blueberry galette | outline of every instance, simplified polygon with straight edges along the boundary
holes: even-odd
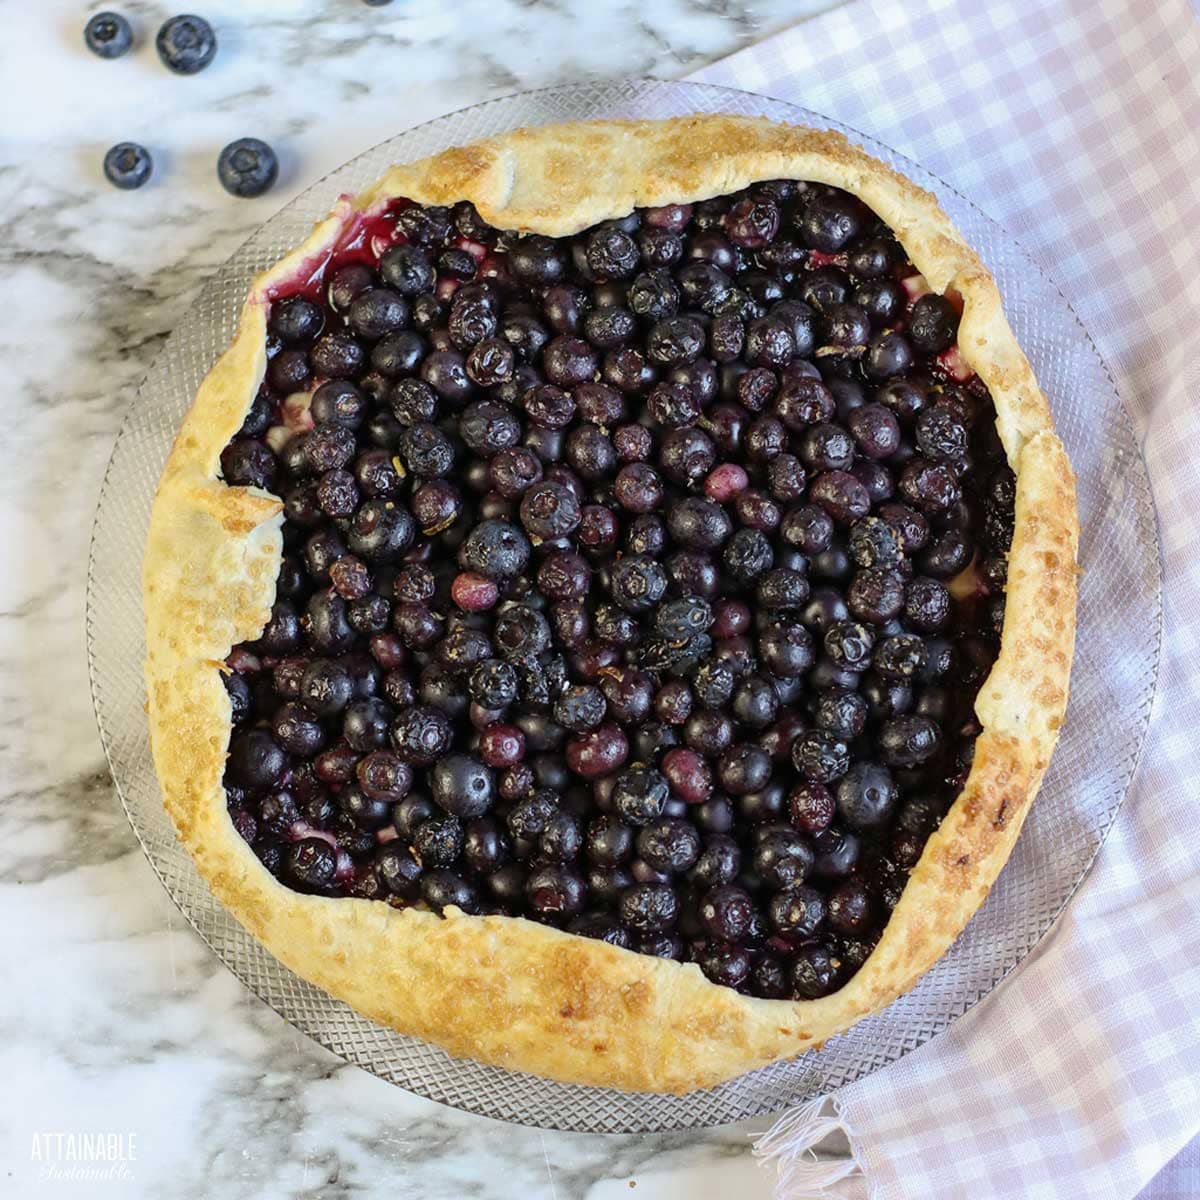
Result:
[[[835,134],[722,115],[659,122],[575,124],[520,131],[393,169],[363,196],[342,199],[301,247],[255,281],[232,345],[203,382],[161,477],[144,564],[150,727],[167,809],[214,893],[282,962],[368,1016],[465,1056],[566,1080],[644,1090],[687,1092],[816,1046],[907,990],[961,932],[1009,855],[1048,762],[1065,709],[1074,635],[1076,520],[1072,473],[1031,370],[1005,322],[994,281],[927,194]]]

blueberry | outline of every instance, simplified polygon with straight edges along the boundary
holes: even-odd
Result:
[[[674,367],[694,361],[703,350],[705,342],[704,327],[693,317],[679,316],[666,318],[657,322],[650,331],[646,340],[647,354],[652,361],[664,367]]]
[[[570,867],[546,866],[538,869],[529,875],[525,887],[525,896],[531,913],[542,920],[552,923],[558,923],[581,912],[586,901],[587,891],[584,881],[577,871]]]
[[[697,862],[701,849],[700,836],[694,825],[685,819],[662,817],[651,822],[639,831],[636,840],[636,847],[639,858],[655,870],[668,875],[685,873]]]
[[[380,851],[375,863],[375,871],[388,893],[410,901],[417,899],[419,895],[422,867],[413,856],[409,847],[399,842],[392,842]]]
[[[872,516],[853,523],[850,529],[850,555],[858,566],[894,566],[901,561],[900,538],[893,528],[881,517]]]
[[[596,818],[588,828],[585,841],[585,852],[589,861],[603,868],[615,867],[629,860],[633,854],[634,842],[633,831],[617,817],[609,815]]]
[[[874,924],[871,897],[866,888],[858,881],[850,880],[838,885],[830,895],[828,905],[828,923],[831,928],[848,937],[861,936],[869,931]]]
[[[510,663],[495,659],[487,659],[474,666],[468,680],[468,691],[473,700],[485,708],[495,710],[505,708],[518,698],[518,679],[517,672]]]
[[[232,724],[236,727],[245,724],[252,716],[254,709],[254,700],[252,690],[245,676],[233,673],[223,676],[223,682],[230,699]]]
[[[792,745],[792,762],[802,777],[814,783],[827,784],[843,777],[851,766],[847,744],[831,734],[822,730],[811,730],[800,735]]]
[[[402,760],[415,766],[430,766],[447,752],[452,741],[453,733],[450,721],[440,710],[430,707],[418,707],[414,706],[398,714],[391,727],[390,736],[393,747]]]
[[[416,535],[415,521],[407,510],[382,499],[371,499],[362,504],[351,519],[347,542],[351,552],[369,562],[376,563],[390,562],[399,558],[411,545]]]
[[[545,669],[536,657],[549,647],[551,635],[549,623],[541,613],[522,605],[514,604],[505,608],[496,619],[493,628],[493,642],[501,655],[515,664],[519,678],[524,670],[535,681],[546,683]],[[530,679],[522,683],[522,690],[528,693]]]
[[[264,142],[255,138],[241,138],[225,146],[218,158],[217,170],[220,183],[230,194],[244,198],[256,197],[266,192],[275,183],[278,173],[278,160],[272,148]]]
[[[203,70],[212,60],[218,48],[213,30],[207,21],[200,17],[192,15],[179,15],[171,18],[163,24],[156,37],[156,46],[160,59],[174,74],[191,75]]]
[[[790,984],[785,964],[778,958],[765,954],[755,963],[751,975],[751,989],[753,994],[764,999],[787,999],[790,993]]]
[[[814,853],[808,841],[798,833],[790,829],[782,828],[777,831],[766,833],[755,848],[753,860],[754,870],[770,889],[784,889],[797,887],[804,882],[812,868],[814,860]]]
[[[697,482],[710,472],[716,459],[716,452],[711,438],[699,429],[688,427],[670,431],[663,439],[660,450],[659,459],[663,474],[674,483],[686,486]]]
[[[454,464],[455,450],[449,438],[436,426],[427,422],[420,422],[405,429],[400,440],[400,455],[408,471],[424,479],[438,478],[449,474]]]
[[[875,648],[872,659],[873,669],[886,680],[907,681],[913,679],[923,668],[927,660],[927,652],[923,640],[915,635],[902,633],[888,637],[880,642]]]
[[[348,311],[348,321],[353,330],[361,337],[374,341],[396,332],[409,323],[410,309],[405,297],[389,288],[369,288],[355,298]]]
[[[679,303],[679,290],[668,272],[660,271],[640,275],[635,278],[627,293],[629,307],[636,315],[651,321],[661,320],[676,313]]]
[[[500,519],[490,519],[479,523],[469,533],[459,552],[459,562],[463,568],[496,580],[508,579],[519,575],[525,568],[531,552],[529,540],[518,526]]]
[[[863,625],[852,621],[841,619],[833,622],[826,627],[824,635],[824,646],[827,654],[836,665],[851,671],[862,671],[868,667],[874,647],[874,635]]]
[[[974,553],[974,547],[970,539],[962,530],[951,528],[936,534],[924,549],[918,560],[919,567],[926,574],[938,579],[950,579],[964,569],[970,562]]]
[[[356,701],[349,706],[344,716],[342,728],[343,736],[352,749],[365,753],[377,750],[384,746],[387,740],[392,710],[384,701],[373,697]]]
[[[885,330],[873,339],[869,345],[863,360],[865,372],[870,379],[881,380],[905,374],[913,365],[913,353],[909,342],[900,334],[892,330]]]
[[[608,708],[603,692],[598,688],[585,684],[576,684],[568,687],[556,698],[554,705],[554,718],[560,725],[573,732],[580,733],[597,728],[603,721]]]
[[[497,328],[496,308],[488,295],[472,296],[465,287],[457,292],[451,306],[448,328],[450,339],[460,350],[466,351],[480,342],[493,336]]]
[[[573,388],[593,379],[597,368],[597,360],[594,352],[587,342],[577,337],[561,336],[555,338],[543,349],[542,368],[550,383],[561,388]]]
[[[112,147],[105,155],[103,166],[105,176],[114,186],[122,190],[133,190],[141,187],[149,180],[153,170],[153,161],[148,151],[137,143],[123,142]]]
[[[887,764],[897,767],[911,767],[920,765],[934,755],[941,747],[942,737],[938,726],[926,716],[906,715],[893,718],[882,725],[879,734],[879,742],[882,755]]]
[[[514,839],[534,839],[540,837],[559,810],[557,801],[553,792],[543,789],[537,791],[521,800],[510,809],[506,819],[508,830]]]
[[[455,815],[434,815],[420,824],[414,831],[412,837],[413,850],[424,867],[450,867],[462,852],[465,838],[462,822]]]
[[[947,463],[931,462],[921,457],[915,457],[904,466],[899,483],[900,496],[908,503],[924,512],[932,514],[944,513],[955,506],[961,498],[961,488],[953,467]]]
[[[453,871],[441,869],[426,872],[421,878],[421,895],[429,907],[440,914],[448,907],[456,907],[467,913],[478,912],[479,903],[474,885]]]
[[[316,838],[305,838],[291,845],[286,852],[284,867],[286,874],[294,885],[305,891],[322,891],[333,885],[337,864],[336,852],[325,840]]]
[[[800,231],[806,243],[811,247],[825,253],[833,253],[840,250],[859,233],[861,226],[861,208],[853,199],[843,193],[833,192],[816,197],[808,206],[800,219]]]
[[[891,278],[878,278],[864,281],[855,289],[852,300],[868,314],[874,327],[878,327],[892,324],[903,312],[906,301],[905,292],[901,285]]]
[[[610,589],[614,601],[627,612],[638,613],[652,609],[662,598],[667,588],[667,577],[661,565],[652,559],[636,555],[626,555],[619,559],[612,569]]]
[[[778,714],[779,702],[778,694],[771,682],[759,675],[752,675],[740,682],[734,694],[731,707],[734,718],[742,724],[752,729],[763,729],[772,723]],[[728,641],[722,649],[730,647]]]
[[[522,283],[542,287],[548,287],[559,283],[565,278],[568,267],[568,257],[561,247],[561,243],[550,238],[535,234],[522,237],[514,242],[510,250],[509,265],[513,276]]]
[[[909,339],[919,352],[927,354],[937,354],[949,348],[957,336],[959,317],[953,306],[942,295],[928,294],[918,299],[913,308],[909,323]]]
[[[429,774],[432,798],[446,812],[463,819],[472,819],[483,815],[495,801],[495,784],[492,772],[479,761],[467,755],[455,754],[440,760]]]
[[[414,297],[432,288],[435,280],[435,270],[429,253],[422,247],[406,243],[387,250],[380,261],[380,273],[386,283],[404,296]]]
[[[810,586],[806,577],[802,570],[789,567],[776,567],[757,579],[756,594],[759,603],[765,608],[771,610],[791,610],[803,608],[810,595]]]
[[[357,842],[363,831],[370,835],[389,823],[390,807],[386,801],[368,796],[352,781],[342,788],[337,795],[337,804],[342,816],[340,821],[334,820],[353,841]],[[373,849],[373,838],[368,836],[361,847],[347,844],[346,848],[353,853]],[[345,840],[339,829],[339,842],[344,844]]]
[[[951,462],[960,459],[966,451],[968,438],[967,431],[957,412],[950,404],[940,402],[921,412],[917,417],[915,427],[917,447],[924,456],[935,461]]]
[[[396,229],[410,241],[425,245],[444,242],[451,232],[452,220],[450,211],[447,207],[411,205],[400,212],[396,220]]]
[[[324,323],[324,313],[320,305],[302,296],[294,296],[277,301],[272,305],[268,323],[269,330],[284,341],[290,343],[306,341],[316,337],[322,330]],[[314,420],[327,420],[332,418],[314,416]]]
[[[628,931],[614,918],[604,913],[597,912],[585,914],[572,920],[567,927],[569,933],[602,941],[628,950],[632,943]]]
[[[735,684],[735,677],[732,667],[724,661],[709,660],[700,664],[695,670],[692,680],[696,695],[701,704],[710,709],[720,709],[731,699]]]
[[[774,561],[774,554],[766,535],[758,529],[739,529],[724,548],[722,562],[732,578],[741,586],[751,583],[770,569]]]
[[[85,27],[84,35],[86,44],[91,51],[101,58],[112,59],[122,56],[133,46],[133,34],[130,24],[124,16],[113,12],[100,12],[91,17]]]
[[[226,483],[232,486],[251,486],[270,490],[275,482],[277,467],[276,461],[266,444],[254,438],[238,438],[228,444],[220,455],[221,472]]]
[[[875,833],[887,825],[899,801],[899,791],[886,767],[871,762],[856,762],[836,786],[836,801],[839,814],[849,828],[862,833]]]
[[[583,846],[583,833],[578,820],[573,814],[560,810],[551,816],[538,839],[538,855],[540,859],[554,863],[568,863],[577,858]]]
[[[744,947],[736,944],[714,941],[706,944],[697,959],[698,964],[707,978],[713,982],[723,986],[734,988],[740,987],[749,976],[753,962],[750,952]]]
[[[851,292],[851,281],[845,272],[836,267],[820,267],[806,274],[800,282],[800,300],[819,313],[823,313],[832,306],[845,302]]]
[[[768,907],[768,915],[772,925],[781,933],[804,938],[811,937],[824,922],[827,914],[827,903],[824,897],[813,888],[803,885],[798,885],[775,893],[771,898]]]
[[[299,698],[310,711],[319,717],[331,717],[341,712],[349,703],[353,694],[353,684],[348,671],[338,661],[323,659],[313,659],[305,669],[300,682]]]
[[[750,196],[735,203],[724,218],[725,229],[734,243],[745,249],[758,250],[775,239],[779,231],[780,215],[778,206],[771,198]]]
[[[525,491],[520,504],[520,519],[528,534],[540,540],[555,539],[568,535],[579,525],[581,518],[579,502],[574,491],[563,484],[547,480],[534,484]]]
[[[586,240],[585,257],[587,269],[602,279],[616,279],[628,277],[636,270],[638,259],[637,245],[628,234],[619,229],[611,227],[601,227],[590,234]]]
[[[717,777],[722,789],[730,795],[736,797],[745,796],[759,791],[766,786],[770,778],[772,765],[769,754],[758,745],[743,743],[728,748],[721,753],[717,765]]]
[[[615,812],[627,823],[636,826],[644,826],[661,816],[669,795],[667,781],[661,772],[652,768],[636,767],[618,774],[612,794],[612,801]]]
[[[775,623],[760,637],[758,647],[763,666],[777,678],[791,680],[796,679],[812,666],[815,659],[812,636],[803,625]]]
[[[708,630],[713,622],[712,608],[708,602],[696,596],[686,596],[680,599],[668,601],[660,605],[654,615],[655,628],[659,634],[672,641],[681,641]]]
[[[813,722],[818,728],[830,733],[843,740],[852,740],[863,732],[869,712],[867,700],[856,692],[841,688],[831,688],[818,693],[812,707]]]
[[[678,896],[674,889],[667,885],[648,883],[631,886],[621,895],[618,906],[618,915],[625,925],[641,933],[658,933],[670,929],[678,920],[680,908]]]
[[[833,991],[838,981],[837,970],[827,950],[819,945],[811,945],[803,948],[793,964],[791,975],[792,988],[797,998],[813,1000],[821,998]]]
[[[250,789],[265,790],[279,783],[287,766],[287,758],[280,746],[269,734],[260,730],[252,730],[234,738],[230,746],[228,767],[230,776],[235,783]]]
[[[685,497],[672,505],[667,514],[668,531],[676,542],[689,549],[712,550],[723,544],[732,532],[732,522],[721,506],[710,500],[694,497]]]
[[[896,570],[878,567],[859,570],[854,576],[845,596],[851,613],[861,621],[876,625],[883,625],[898,615],[903,608],[904,598],[903,579]]]

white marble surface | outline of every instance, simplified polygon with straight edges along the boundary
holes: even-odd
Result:
[[[402,1197],[651,1198],[767,1197],[772,1179],[749,1160],[749,1126],[691,1134],[612,1138],[543,1133],[470,1117],[412,1096],[342,1063],[296,1032],[247,992],[187,928],[150,871],[118,805],[98,743],[88,691],[84,642],[84,588],[89,532],[102,473],[128,396],[201,283],[258,223],[330,168],[402,128],[495,94],[611,74],[676,77],[824,6],[823,0],[625,0],[610,4],[481,0],[368,7],[356,0],[208,0],[195,6],[217,25],[221,51],[211,68],[195,78],[173,78],[156,61],[151,38],[169,9],[140,0],[121,6],[139,25],[138,51],[113,63],[90,57],[80,38],[89,7],[67,0],[5,5],[4,62],[0,77],[0,246],[6,302],[0,344],[5,380],[0,438],[0,860],[0,1196]],[[219,190],[213,165],[220,146],[239,135],[263,136],[281,152],[281,183],[261,200],[236,201]],[[68,1145],[40,1134],[121,1134],[127,1158],[106,1181],[72,1179]],[[99,163],[108,145],[127,138],[148,144],[158,164],[155,181],[139,193],[120,193],[105,185]]]

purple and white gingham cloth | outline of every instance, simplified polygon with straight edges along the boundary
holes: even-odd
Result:
[[[850,1132],[858,1169],[836,1183],[825,1166],[779,1156],[781,1197],[825,1195],[883,1200],[1157,1200],[1200,1197],[1200,1089],[1200,493],[1200,30],[1186,0],[856,0],[706,69],[694,78],[792,101],[869,133],[946,179],[1008,229],[1060,285],[1100,347],[1141,434],[1159,515],[1165,574],[1165,646],[1158,696],[1143,760],[1122,812],[1092,873],[1057,926],[1021,969],[982,1004],[923,1049],[836,1094],[831,1117]]]

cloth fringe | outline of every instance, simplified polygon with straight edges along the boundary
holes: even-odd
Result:
[[[853,1135],[845,1123],[837,1100],[821,1096],[785,1114],[755,1142],[752,1153],[761,1165],[774,1165],[777,1171],[776,1200],[837,1200],[837,1193],[831,1190],[840,1180],[863,1173],[856,1157],[841,1159],[821,1159],[813,1149],[830,1134],[839,1131],[845,1134],[853,1147]]]

